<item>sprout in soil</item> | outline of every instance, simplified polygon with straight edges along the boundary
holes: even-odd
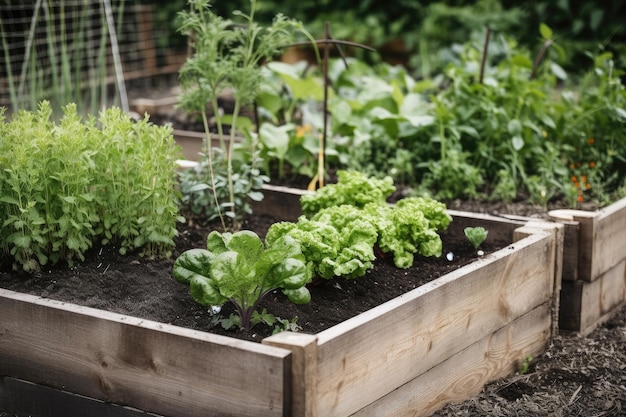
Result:
[[[482,227],[466,227],[464,230],[465,234],[470,242],[473,246],[476,251],[479,246],[483,243],[487,236],[488,231]]]

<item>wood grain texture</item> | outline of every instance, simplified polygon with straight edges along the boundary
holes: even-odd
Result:
[[[580,281],[564,281],[561,296],[561,303],[559,323],[560,328],[566,331],[575,332],[586,336],[600,324],[608,319],[614,311],[626,302],[626,261],[623,261],[592,282]]]
[[[553,271],[550,256],[553,237],[547,233],[528,237],[479,261],[460,269],[354,318],[318,334],[318,401],[317,416],[347,416],[361,409],[374,399],[382,397],[471,345],[527,313],[538,306],[550,302]]]
[[[607,207],[595,212],[587,212],[579,210],[555,210],[548,213],[556,221],[573,221],[579,223],[578,248],[565,248],[565,256],[566,262],[573,262],[578,261],[576,278],[588,282],[595,280],[626,258],[626,197]]]
[[[60,302],[0,289],[0,374],[22,379],[114,403],[130,406],[168,416],[283,416],[285,397],[284,388],[290,377],[289,350],[243,341]]]
[[[291,413],[285,415],[314,417],[316,411],[315,402],[317,399],[317,336],[291,332],[281,332],[263,340],[262,343],[272,346],[288,349],[292,352],[292,363],[291,380],[293,383],[291,389]]]
[[[535,356],[543,352],[549,343],[551,323],[549,303],[544,303],[518,319],[473,344],[447,359],[401,387],[355,413],[352,417],[384,416],[389,417],[413,417],[428,416],[449,403],[463,401],[478,394],[485,384],[511,374],[520,369],[524,359],[531,355]]]

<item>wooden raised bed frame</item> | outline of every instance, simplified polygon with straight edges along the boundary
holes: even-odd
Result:
[[[483,226],[489,230],[488,240],[508,240],[512,244],[479,260],[318,334],[282,333],[253,343],[0,289],[0,407],[37,416],[59,415],[46,404],[60,404],[66,415],[89,408],[91,415],[141,416],[140,410],[164,416],[288,416],[301,417],[394,415],[399,416],[426,416],[450,402],[461,401],[477,394],[486,383],[514,372],[529,355],[537,355],[545,349],[556,329],[562,259],[563,225],[553,223],[533,224],[482,215],[450,211],[454,219],[447,233],[462,233],[465,226]],[[255,210],[261,212],[270,207],[271,196]],[[286,214],[297,218],[297,212],[287,209]],[[39,404],[36,399],[46,398],[47,403]]]
[[[565,231],[560,322],[561,329],[586,335],[607,319],[626,302],[626,197],[596,212],[589,212],[578,210],[556,210],[549,213],[553,219],[565,225]]]

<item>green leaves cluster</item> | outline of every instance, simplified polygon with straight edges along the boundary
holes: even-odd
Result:
[[[112,108],[101,113],[97,119],[93,116],[84,121],[78,116],[75,105],[67,105],[60,121],[52,122],[50,103],[42,102],[36,112],[20,111],[8,121],[0,115],[0,252],[13,258],[15,270],[35,271],[44,265],[83,260],[85,251],[97,242],[118,244],[120,253],[140,248],[146,256],[166,256],[174,245],[178,215],[178,195],[175,189],[174,168],[178,153],[169,128],[153,126],[145,119],[135,123],[119,109]]]
[[[268,242],[267,247],[254,232],[244,230],[233,233],[227,232],[222,234],[215,231],[211,232],[207,238],[207,249],[193,249],[185,252],[177,258],[174,265],[173,274],[177,281],[190,286],[190,293],[197,302],[207,307],[219,306],[228,301],[234,304],[243,328],[249,330],[252,326],[252,319],[259,302],[270,292],[280,287],[290,300],[298,305],[310,302],[310,294],[305,285],[310,280],[299,244],[288,236]]]
[[[283,236],[289,236],[299,242],[312,274],[327,279],[337,276],[352,278],[363,276],[370,269],[375,258],[375,246],[385,253],[392,253],[396,267],[405,268],[412,266],[416,252],[425,256],[441,256],[442,243],[438,232],[446,229],[451,221],[444,204],[429,198],[413,197],[403,199],[394,205],[387,204],[386,199],[396,189],[389,177],[382,180],[370,178],[360,172],[339,172],[339,181],[335,184],[329,184],[312,194],[301,197],[302,210],[310,216],[302,215],[297,223],[283,222],[272,225],[267,234],[268,242]]]
[[[334,184],[329,184],[317,190],[315,193],[303,195],[300,199],[303,215],[310,216],[325,208],[347,204],[359,208],[363,208],[367,203],[376,202],[385,202],[387,197],[391,195],[396,189],[393,179],[388,176],[382,179],[368,176],[361,172],[353,170],[341,170],[337,172],[338,181]]]

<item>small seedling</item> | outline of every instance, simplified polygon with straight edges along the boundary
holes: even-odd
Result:
[[[476,251],[479,246],[483,243],[487,236],[488,231],[482,227],[466,227],[464,230],[465,234]]]
[[[524,360],[519,371],[520,376],[521,375],[524,375],[528,373],[530,369],[530,363],[531,363],[533,359],[532,355],[528,355]]]

